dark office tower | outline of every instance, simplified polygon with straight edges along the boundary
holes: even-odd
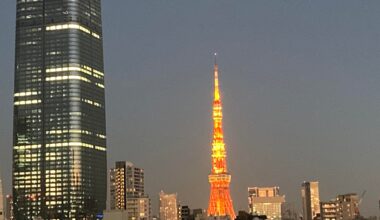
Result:
[[[15,219],[34,219],[38,217],[45,219],[93,219],[95,214],[100,212],[106,208],[106,185],[107,181],[104,82],[101,15],[101,0],[17,0],[17,8],[15,70],[14,98],[13,191]]]

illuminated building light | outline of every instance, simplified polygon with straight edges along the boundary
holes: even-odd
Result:
[[[59,51],[49,51],[51,52],[47,52],[46,55],[59,55],[63,52]]]
[[[46,157],[46,160],[49,161],[53,161],[57,160],[57,157]]]
[[[104,76],[104,73],[101,72],[95,69],[93,69],[94,73],[98,74],[99,75]]]
[[[99,79],[103,79],[103,77],[99,75],[95,74],[93,74],[94,77]]]
[[[29,41],[21,43],[21,45],[25,46],[26,45],[37,45],[38,44],[37,41]]]
[[[102,79],[104,78],[104,73],[101,72],[95,69],[85,65],[75,64],[70,64],[66,67],[50,68],[46,69],[46,73],[53,73],[64,72],[68,72],[73,71],[80,72],[84,73],[88,75],[94,76],[95,78]]]
[[[95,146],[95,149],[101,151],[106,151],[106,148],[104,147],[99,146]]]
[[[99,103],[88,99],[83,99],[82,97],[82,101],[88,104],[93,105],[97,107],[101,107],[103,106]]]
[[[41,103],[41,100],[37,99],[33,100],[18,101],[14,102],[14,105],[18,106],[19,105],[28,105],[37,104]]]
[[[38,95],[38,92],[36,91],[32,91],[34,92],[19,92],[14,94],[14,97],[22,97],[29,96]]]
[[[61,196],[62,194],[62,192],[47,192],[46,195],[49,196]]]
[[[101,134],[97,134],[95,135],[103,139],[106,139],[106,136]]]
[[[103,84],[97,83],[95,83],[97,86],[104,89],[105,88]]]
[[[79,142],[64,142],[60,143],[51,143],[46,145],[46,147],[51,148],[62,147],[66,147],[70,146],[71,147],[75,146],[88,148],[93,149],[99,150],[102,151],[106,151],[106,148],[104,147],[92,145],[87,143]]]
[[[46,31],[52,31],[61,30],[74,29],[79,30],[85,33],[90,34],[94,37],[98,39],[100,39],[100,35],[96,33],[91,31],[87,28],[77,23],[64,23],[66,24],[52,25],[46,27]]]
[[[92,36],[94,36],[96,38],[100,39],[100,35],[96,34],[97,33],[92,32]]]
[[[18,145],[14,146],[15,151],[16,150],[20,150],[33,149],[39,148],[42,146],[39,144],[35,144],[31,145]]]
[[[90,80],[86,78],[81,76],[71,75],[65,75],[63,76],[47,77],[46,76],[46,81],[54,81],[71,80],[79,80],[83,81],[88,82],[90,83],[91,81]]]
[[[38,158],[31,158],[21,157],[17,160],[20,162],[25,163],[29,163],[39,161],[41,160]]]
[[[89,75],[93,75],[91,73],[91,71],[87,70],[87,69],[75,66],[70,66],[68,67],[51,68],[50,68],[46,70],[46,73],[52,73],[61,72],[76,71],[85,73]]]
[[[83,64],[84,69],[91,71],[92,71],[92,68],[88,66],[84,65]]]
[[[65,130],[52,130],[46,131],[46,134],[54,135],[67,134],[69,133],[74,134],[80,134],[93,135],[94,133],[87,130],[71,129],[67,129]],[[96,134],[97,137],[104,139],[106,139],[106,136],[102,134]],[[48,154],[49,156],[49,153]]]
[[[46,134],[56,134],[71,133],[82,133],[86,132],[78,129],[71,129],[69,130],[54,130],[46,131]]]
[[[40,175],[40,171],[28,171],[26,172],[14,172],[15,176],[30,176],[28,177],[32,176],[35,176]]]
[[[50,174],[49,173],[51,174],[60,173],[63,171],[61,170],[46,170],[46,173]]]

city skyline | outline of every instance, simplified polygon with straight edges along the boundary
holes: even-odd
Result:
[[[379,3],[346,1],[345,5],[334,2],[325,1],[313,2],[245,2],[245,6],[213,1],[176,4],[167,2],[165,6],[155,3],[112,1],[103,1],[105,42],[105,72],[110,74],[106,77],[109,142],[111,153],[108,159],[108,166],[118,160],[130,160],[145,168],[148,194],[155,195],[161,189],[175,193],[191,207],[207,207],[209,186],[205,178],[208,174],[212,123],[210,119],[210,100],[212,92],[209,87],[212,78],[211,55],[218,50],[224,91],[227,97],[224,103],[226,142],[231,148],[228,152],[232,176],[231,191],[236,210],[246,209],[246,188],[250,185],[279,185],[289,201],[296,203],[299,210],[301,206],[299,188],[300,183],[305,180],[319,180],[321,201],[339,194],[368,190],[361,206],[364,215],[378,215],[378,200],[380,196],[377,190],[380,180],[379,176],[371,176],[379,165],[378,131],[380,127],[377,119],[379,90],[378,63],[379,38],[380,30],[377,24]],[[0,12],[1,24],[4,30],[0,38],[1,62],[0,100],[4,116],[0,116],[0,143],[2,151],[0,161],[6,194],[10,193],[11,124],[14,59],[15,2],[2,0]],[[190,192],[194,184],[199,185],[200,191]],[[178,171],[179,164],[191,164]],[[169,174],[177,174],[175,184]],[[172,154],[181,155],[182,159],[172,158]],[[261,168],[269,158],[272,163]],[[162,178],[155,181],[162,170]],[[199,16],[194,17],[194,10]]]

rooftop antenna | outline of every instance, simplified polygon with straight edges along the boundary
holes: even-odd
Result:
[[[217,54],[218,53],[214,52],[214,98],[215,100],[219,100],[220,102],[220,97],[219,84],[218,75],[219,75],[218,71],[217,58]]]

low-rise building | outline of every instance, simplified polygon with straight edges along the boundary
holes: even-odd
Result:
[[[320,215],[322,220],[336,220],[337,218],[337,205],[335,201],[331,201],[327,202],[320,202],[320,208],[321,212]]]
[[[352,220],[359,216],[359,198],[357,194],[355,193],[349,193],[351,194],[338,195],[336,199],[336,203],[337,209],[336,214],[337,212],[337,220]]]
[[[279,194],[279,187],[249,187],[248,192],[249,210],[251,214],[262,215],[267,216],[267,219],[274,220],[280,220],[281,218],[282,210],[281,212],[282,205],[285,201],[285,196]]]
[[[160,220],[178,220],[178,211],[177,198],[177,194],[173,193],[174,194],[168,194],[161,191],[159,194],[159,204]]]
[[[107,210],[103,212],[103,220],[128,220],[128,214],[127,210],[119,209],[116,209],[112,210]]]

